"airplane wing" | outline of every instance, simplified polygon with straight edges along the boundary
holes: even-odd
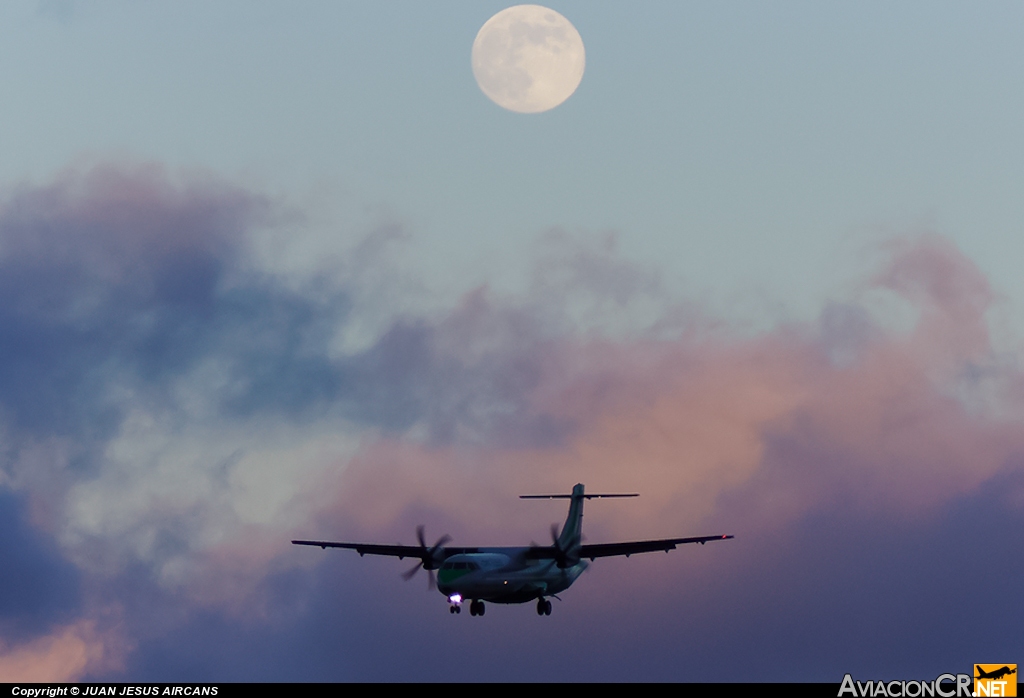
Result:
[[[618,556],[623,555],[627,557],[633,554],[646,552],[663,551],[667,552],[682,544],[693,543],[703,544],[710,541],[730,539],[735,536],[729,535],[718,535],[671,539],[628,542],[617,543],[581,545],[579,558],[593,560],[598,557]]]
[[[292,544],[314,546],[324,549],[329,547],[355,550],[361,556],[368,554],[396,557],[402,559],[407,557],[412,558],[423,559],[425,550],[423,546],[411,545],[386,545],[323,541],[293,540]],[[436,554],[445,558],[458,554],[478,552],[479,548],[451,547],[442,547]]]

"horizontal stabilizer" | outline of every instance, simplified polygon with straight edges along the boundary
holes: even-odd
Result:
[[[569,494],[547,494],[543,495],[521,495],[520,499],[570,499],[575,495]],[[623,494],[614,493],[610,494],[586,494],[582,495],[585,499],[600,498],[617,498],[638,497],[639,493],[633,493]]]

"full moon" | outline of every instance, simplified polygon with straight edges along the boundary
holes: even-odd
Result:
[[[585,53],[582,38],[573,25],[558,12],[538,5],[518,5],[503,10],[489,19],[478,32],[472,48],[472,67],[475,78],[483,93],[497,104],[509,110],[521,113],[537,113],[549,110],[559,105],[571,96],[581,81],[585,65]]]

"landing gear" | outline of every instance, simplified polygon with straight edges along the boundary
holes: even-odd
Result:
[[[470,606],[470,614],[474,616],[483,616],[485,613],[485,606],[483,601],[479,600],[472,600]]]
[[[539,598],[537,605],[537,614],[543,616],[551,616],[552,606],[549,600],[543,598]]]
[[[450,605],[449,610],[451,614],[457,614],[461,613],[461,606],[452,604],[454,605]]]

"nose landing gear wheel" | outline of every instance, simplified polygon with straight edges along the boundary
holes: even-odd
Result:
[[[456,605],[450,605],[449,610],[451,615],[452,614],[457,614],[461,613],[461,607]]]
[[[550,616],[552,609],[551,601],[541,598],[537,602],[537,614],[543,616]]]

